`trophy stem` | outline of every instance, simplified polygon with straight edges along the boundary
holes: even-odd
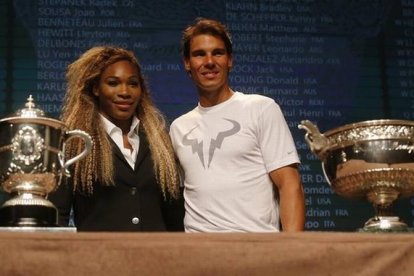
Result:
[[[405,232],[409,231],[407,224],[402,221],[399,217],[394,214],[392,207],[394,201],[398,198],[399,194],[395,189],[386,187],[384,187],[368,192],[367,196],[368,200],[372,203],[375,211],[375,216],[369,219],[365,224],[362,231],[367,232]]]
[[[379,205],[373,204],[376,216],[379,217],[383,217],[394,216],[394,213],[392,209],[392,204],[383,204]]]

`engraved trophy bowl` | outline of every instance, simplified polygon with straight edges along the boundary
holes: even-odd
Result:
[[[67,168],[75,162],[85,157],[90,151],[92,147],[92,139],[88,134],[80,130],[68,130],[62,122],[45,116],[44,112],[35,106],[32,96],[30,95],[25,107],[9,117],[0,120],[0,183],[2,188],[10,197],[0,208],[0,226],[13,227],[50,227],[57,226],[58,212],[56,207],[47,199],[47,195],[57,189],[61,182],[63,176],[69,174]],[[65,160],[64,155],[65,143],[75,137],[82,139],[85,146],[82,152],[69,160]]]
[[[400,198],[410,197],[414,195],[414,121],[400,120],[379,119],[359,122],[342,126],[328,131],[322,134],[316,125],[307,120],[301,121],[298,127],[306,131],[305,139],[311,150],[321,161],[322,168],[324,175],[334,192],[343,197],[368,200],[374,207],[375,215],[367,221],[360,231],[375,232],[402,232],[409,231],[407,224],[394,214],[392,207],[393,203]]]

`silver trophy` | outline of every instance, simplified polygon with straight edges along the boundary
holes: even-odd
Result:
[[[28,226],[32,227],[44,227],[57,226],[58,212],[55,206],[47,199],[47,195],[57,189],[61,182],[63,176],[68,174],[68,167],[88,154],[92,147],[92,139],[88,134],[80,130],[68,130],[62,122],[45,116],[44,112],[40,109],[36,108],[32,96],[30,96],[24,108],[18,111],[11,116],[0,120],[0,183],[3,190],[8,193],[10,198],[0,208],[0,225],[10,227]],[[82,152],[69,160],[65,160],[65,142],[76,137],[83,139],[85,147]]]
[[[323,172],[334,192],[341,196],[349,198],[357,198],[367,200],[372,204],[375,210],[375,216],[367,220],[361,231],[378,232],[402,232],[409,231],[408,225],[393,213],[392,204],[399,198],[410,197],[414,195],[414,122],[405,120],[370,120],[346,125],[333,129],[321,134],[317,126],[306,119],[297,127],[306,130],[305,139],[313,153],[321,160]]]

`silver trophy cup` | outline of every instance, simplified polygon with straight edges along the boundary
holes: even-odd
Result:
[[[63,176],[68,174],[68,167],[88,154],[92,147],[92,139],[88,134],[80,130],[68,130],[62,122],[45,116],[44,112],[40,109],[36,108],[32,96],[30,96],[24,108],[18,111],[11,116],[0,120],[0,183],[3,190],[8,193],[10,198],[0,208],[0,225],[9,227],[20,226],[48,227],[57,226],[58,212],[55,206],[47,199],[47,195],[57,189]],[[65,160],[64,148],[67,141],[76,137],[82,139],[85,146],[82,152],[69,160]]]
[[[409,230],[408,226],[393,212],[392,205],[398,198],[414,196],[414,122],[403,120],[370,120],[342,126],[328,131],[322,134],[316,125],[305,119],[298,127],[306,131],[305,138],[311,150],[321,160],[323,172],[328,182],[336,193],[343,197],[364,199],[369,201],[375,209],[375,216],[367,221],[361,231],[378,232],[403,232]]]

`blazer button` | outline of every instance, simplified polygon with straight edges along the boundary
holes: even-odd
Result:
[[[134,224],[138,224],[139,222],[139,218],[137,217],[133,217],[132,220],[133,225]]]

